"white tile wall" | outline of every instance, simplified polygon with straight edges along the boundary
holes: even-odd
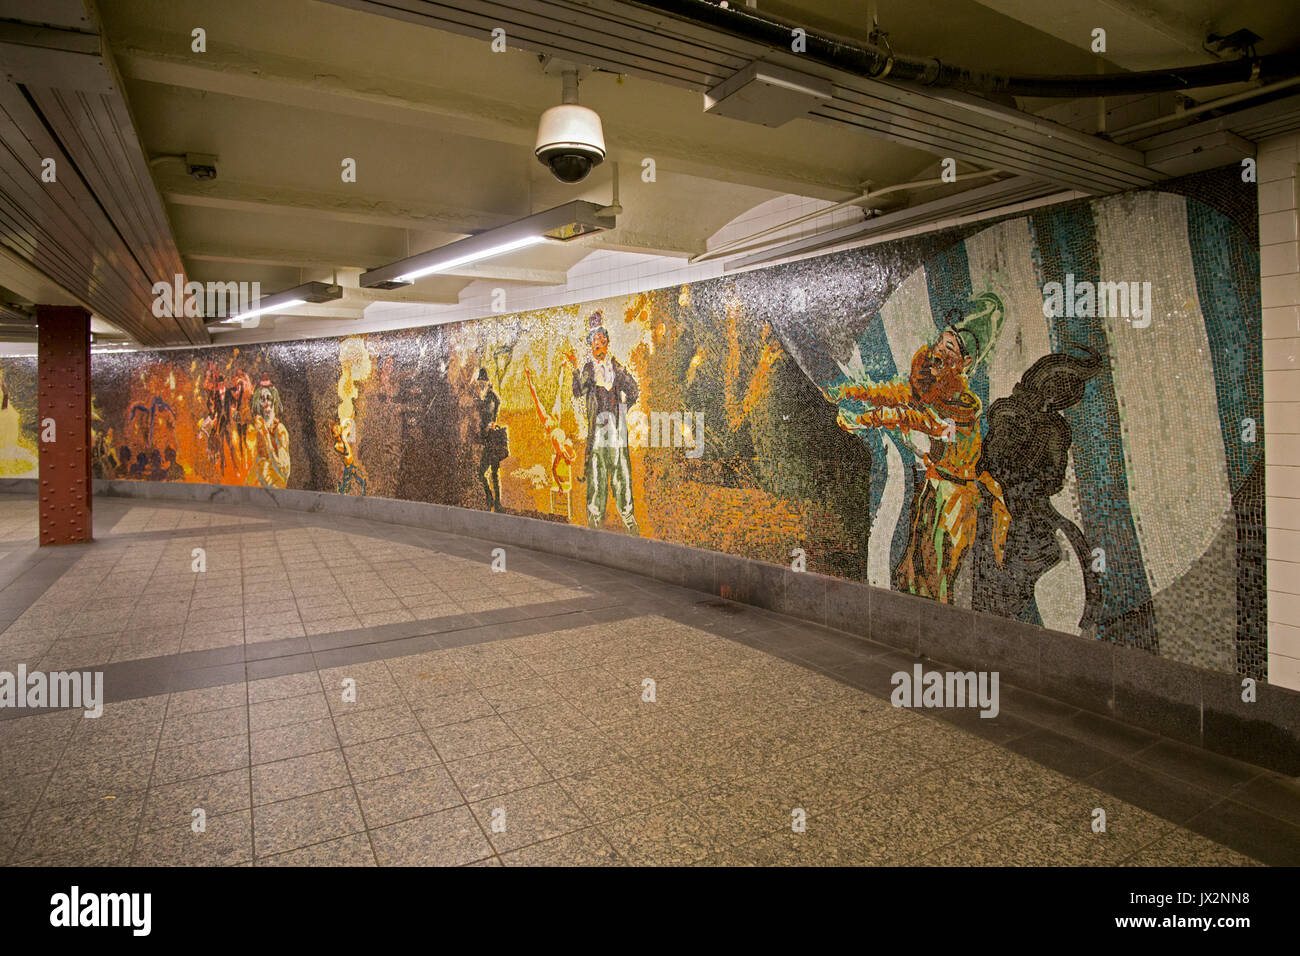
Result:
[[[1262,303],[1263,307],[1268,618],[1269,682],[1300,690],[1300,360],[1300,245],[1297,241],[1298,191],[1300,187],[1300,134],[1293,133],[1260,143],[1257,162],[1260,212]]]
[[[505,310],[511,313],[629,295],[652,289],[715,278],[723,274],[723,258],[692,263],[682,258],[601,250],[586,257],[570,270],[565,287],[510,287]],[[466,320],[492,314],[491,295],[497,283],[482,281],[466,286],[456,306],[384,305],[370,306],[363,321],[353,326],[355,332]],[[762,203],[722,227],[705,245],[711,249],[832,206],[829,201],[786,195]],[[773,234],[769,239],[792,239],[862,220],[862,211],[856,207],[835,211]]]
[[[567,285],[560,287],[509,287],[506,312],[517,312],[622,296],[648,290],[721,277],[725,257],[693,263],[685,259],[602,250],[594,252],[570,270]],[[463,291],[457,306],[377,304],[368,308],[364,319],[349,326],[349,331],[363,332],[466,320],[491,315],[491,294],[496,283],[485,281],[471,283]],[[786,195],[762,203],[727,224],[705,242],[709,250],[832,206],[829,201]],[[850,241],[810,253],[818,256],[846,249],[866,246],[965,223],[1023,211],[1083,195],[1071,192],[920,226],[863,241]],[[800,225],[783,229],[765,238],[791,240],[862,221],[863,212],[856,206],[815,217]],[[337,335],[337,329],[321,328],[320,335]],[[768,268],[770,263],[752,268]]]

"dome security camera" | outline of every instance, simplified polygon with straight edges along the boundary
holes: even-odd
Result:
[[[593,168],[604,160],[606,153],[602,124],[599,115],[593,110],[574,104],[566,104],[550,108],[544,112],[539,123],[535,154],[540,162],[547,166],[559,181],[571,184],[583,181]]]
[[[539,123],[535,154],[540,162],[547,166],[559,181],[570,184],[583,181],[593,168],[604,160],[606,151],[601,120],[595,111],[578,105],[579,69],[572,64],[562,61],[549,61],[548,71],[559,72],[562,78],[562,105],[550,108],[543,113]]]

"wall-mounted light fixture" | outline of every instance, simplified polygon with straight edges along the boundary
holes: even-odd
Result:
[[[342,297],[342,288],[338,285],[323,282],[313,281],[267,296],[259,297],[249,309],[228,317],[214,319],[205,323],[210,331],[224,331],[248,326],[248,321],[257,317],[277,312],[308,303],[317,303],[336,300]]]
[[[581,200],[575,200],[521,219],[363,273],[358,282],[362,288],[394,289],[409,285],[418,278],[510,252],[547,240],[566,241],[582,236],[614,228],[617,219],[605,211],[607,207]]]

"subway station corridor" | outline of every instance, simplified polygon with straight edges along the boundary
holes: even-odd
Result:
[[[972,710],[924,712],[890,706],[891,673],[911,670],[916,659],[855,637],[642,577],[520,548],[504,548],[505,572],[492,571],[492,542],[396,525],[255,507],[99,498],[93,544],[37,549],[35,499],[3,494],[0,513],[0,670],[102,670],[108,699],[98,719],[71,712],[0,711],[0,857],[9,865],[1069,865],[1250,865],[1300,863],[1300,803],[1293,783],[1260,768],[1218,757],[1005,685],[995,719]],[[1105,810],[1106,831],[1093,832],[1095,809]]]
[[[116,943],[367,946],[464,922],[500,944],[655,937],[661,923],[730,949],[814,948],[839,924],[903,936],[920,952],[1055,939],[1098,950],[1131,933],[1181,948],[1179,935],[1296,937],[1289,868],[1300,867],[1300,18],[1285,0],[0,0],[0,875],[5,941],[52,951]],[[579,931],[544,936],[562,913]]]

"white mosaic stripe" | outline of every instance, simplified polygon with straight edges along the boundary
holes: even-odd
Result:
[[[1032,258],[1033,246],[1028,219],[1018,219],[995,225],[969,238],[965,241],[973,295],[991,291],[1001,296],[1007,311],[1002,331],[986,363],[990,386],[989,402],[1009,395],[1025,371],[1036,361],[1052,351],[1049,327],[1043,312],[1043,300]]]
[[[1146,192],[1113,197],[1095,203],[1101,281],[1151,281],[1153,302],[1151,326],[1135,329],[1125,317],[1102,319],[1111,351],[1115,392],[1118,397],[1130,504],[1151,590],[1154,594],[1180,577],[1207,549],[1232,509],[1209,344],[1197,293],[1186,225],[1185,200],[1174,195]]]
[[[1078,633],[1078,626],[1085,604],[1086,592],[1082,567],[1077,556],[1062,532],[1057,531],[1057,539],[1062,548],[1063,560],[1045,574],[1036,585],[1035,592],[1044,627],[1070,633]],[[1068,456],[1065,483],[1061,491],[1052,497],[1051,502],[1058,512],[1083,530],[1082,511],[1072,449]]]
[[[889,588],[892,580],[891,549],[894,534],[902,515],[905,471],[900,453],[892,440],[882,436],[885,453],[887,476],[885,488],[877,512],[873,517],[872,528],[868,543],[868,583],[874,586]]]
[[[1086,591],[1082,568],[1078,559],[1063,532],[1057,530],[1056,535],[1063,559],[1044,574],[1035,585],[1035,597],[1043,627],[1066,633],[1079,634],[1079,624],[1086,602]]]
[[[920,346],[934,340],[937,334],[932,314],[926,272],[920,267],[902,283],[882,306],[880,314],[899,379],[906,379],[910,374],[913,356]]]

